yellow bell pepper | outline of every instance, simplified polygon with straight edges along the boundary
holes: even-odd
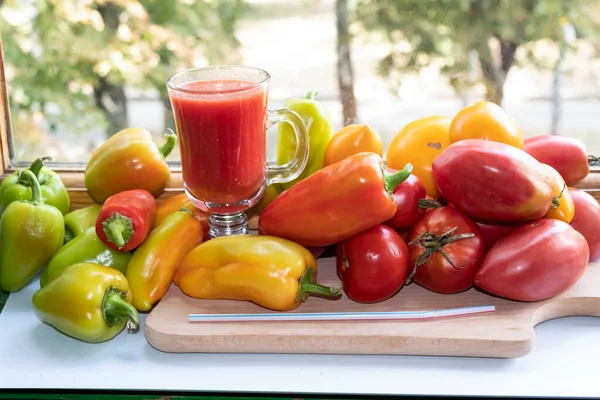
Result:
[[[336,297],[341,294],[341,288],[333,288],[316,283],[317,265],[316,260],[310,251],[294,242],[273,236],[253,235],[234,235],[216,238],[201,244],[187,254],[174,276],[173,281],[187,296],[200,299],[220,299],[250,301],[265,308],[280,311],[288,311],[296,308],[312,294],[317,294],[327,297]]]

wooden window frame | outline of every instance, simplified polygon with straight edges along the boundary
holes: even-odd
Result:
[[[0,114],[0,160],[0,180],[17,170],[20,166],[12,164],[11,156],[13,152],[11,146],[11,138],[13,134],[11,127],[11,120],[4,66],[4,59],[1,34],[0,37]],[[74,210],[94,204],[87,192],[84,183],[84,167],[80,165],[74,166],[63,163],[50,163],[50,167],[59,174],[67,189],[71,200],[71,209]],[[589,192],[596,200],[600,201],[600,168],[593,167],[586,178],[573,186]],[[179,194],[183,193],[182,175],[179,169],[171,168],[171,182],[163,194],[158,198],[159,202]]]

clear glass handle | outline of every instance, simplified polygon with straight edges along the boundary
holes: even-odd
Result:
[[[290,124],[294,131],[296,142],[296,148],[294,156],[290,161],[282,165],[273,165],[269,164],[267,168],[267,184],[279,183],[283,183],[291,181],[297,178],[303,171],[307,164],[309,152],[309,138],[307,129],[301,117],[296,113],[286,108],[273,110],[267,110],[268,121],[268,125],[267,129],[276,124],[282,122]]]

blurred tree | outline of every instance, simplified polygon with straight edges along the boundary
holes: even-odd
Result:
[[[109,136],[128,126],[126,88],[158,90],[162,98],[166,98],[165,80],[175,71],[193,66],[199,57],[210,62],[237,62],[239,55],[235,32],[236,22],[246,8],[242,0],[180,0],[0,0],[0,23],[8,74],[11,111],[42,115],[52,125],[60,124],[72,130],[81,130],[103,123]]]
[[[580,36],[599,35],[600,31],[591,16],[599,0],[403,0],[357,0],[356,18],[367,31],[381,33],[390,46],[389,52],[380,62],[380,73],[399,88],[403,72],[414,72],[439,62],[442,72],[449,76],[450,81],[458,92],[474,85],[468,77],[470,53],[476,52],[487,99],[498,104],[502,104],[504,83],[511,67],[517,62],[517,50],[522,50],[525,55],[524,59],[541,68],[553,68],[555,62],[539,58],[533,50],[537,41],[544,39],[560,43],[562,34],[558,20],[568,13]]]
[[[343,125],[353,124],[357,122],[357,110],[353,86],[354,78],[350,46],[351,38],[348,29],[349,19],[349,15],[347,0],[336,0],[336,39],[337,61],[337,76],[342,106],[343,120]]]

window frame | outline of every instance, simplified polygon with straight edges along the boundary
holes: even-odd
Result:
[[[4,66],[4,56],[2,44],[2,35],[0,34],[0,151],[0,180],[13,173],[19,168],[27,167],[29,163],[12,163],[12,155],[13,155],[11,138],[13,134],[11,126],[11,120]],[[52,163],[46,163],[51,168],[60,176],[66,187],[71,200],[71,211],[94,204],[92,200],[87,193],[84,182],[84,164]],[[573,186],[589,193],[600,203],[600,167],[591,167],[589,175],[583,180]],[[184,193],[182,177],[180,168],[174,167],[174,163],[168,163],[171,170],[171,181],[163,194],[157,200],[161,202],[177,195]]]

